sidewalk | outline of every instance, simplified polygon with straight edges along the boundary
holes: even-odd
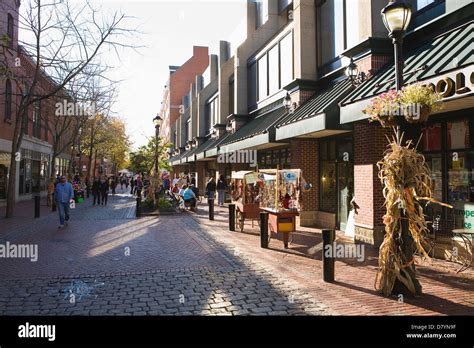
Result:
[[[337,259],[336,264],[336,282],[332,284],[326,283],[322,280],[322,241],[320,229],[300,228],[294,234],[289,250],[285,250],[280,240],[272,238],[268,249],[261,249],[258,224],[253,229],[250,222],[246,223],[244,233],[228,231],[228,208],[215,207],[215,221],[208,221],[208,209],[205,202],[199,207],[197,214],[189,213],[197,222],[206,227],[211,234],[223,242],[233,244],[236,251],[249,257],[255,262],[271,268],[275,274],[281,274],[298,282],[302,288],[326,305],[333,311],[342,315],[474,315],[474,271],[472,267],[461,274],[456,274],[457,264],[437,259],[428,264],[417,258],[417,270],[419,279],[423,287],[424,295],[419,298],[386,298],[377,293],[374,289],[375,278],[378,266],[378,249],[369,246],[365,247],[365,262],[359,262],[353,259]],[[337,243],[352,243],[341,234],[337,234]]]

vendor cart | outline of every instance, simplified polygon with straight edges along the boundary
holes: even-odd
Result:
[[[257,183],[258,173],[248,171],[232,172],[231,191],[232,201],[236,208],[236,225],[243,233],[246,220],[250,220],[252,224],[254,228],[254,222],[260,223],[260,218],[259,216],[260,212],[258,200],[258,195],[259,189]]]
[[[263,183],[263,188],[261,192],[260,208],[262,212],[269,213],[268,223],[269,237],[282,232],[284,246],[286,250],[290,241],[290,234],[296,231],[296,217],[299,216],[300,198],[304,180],[302,179],[301,170],[296,169],[294,170],[265,170],[259,172],[259,178]]]

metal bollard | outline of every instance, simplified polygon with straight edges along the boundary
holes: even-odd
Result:
[[[136,200],[136,216],[137,218],[141,217],[141,197],[137,197]]]
[[[40,216],[40,196],[36,196],[34,197],[35,203],[35,213],[34,217],[36,218],[39,218]]]
[[[334,282],[335,276],[335,265],[334,252],[335,252],[333,244],[335,240],[335,230],[322,229],[323,244],[323,248],[322,252],[323,258],[323,280],[326,282]],[[327,257],[327,250],[331,250],[330,257]]]
[[[214,200],[215,199],[212,198],[208,199],[209,213],[209,220],[213,221],[214,219]]]
[[[56,202],[54,194],[52,196],[52,212],[56,212],[57,210]]]
[[[229,230],[231,231],[235,231],[235,204],[229,204]]]
[[[265,212],[261,212],[260,215],[260,230],[261,244],[261,248],[268,248],[268,221],[269,213]]]

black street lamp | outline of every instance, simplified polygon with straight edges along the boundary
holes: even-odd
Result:
[[[412,16],[412,10],[410,4],[404,0],[392,0],[387,6],[383,8],[381,12],[384,24],[389,32],[389,36],[392,40],[394,45],[395,75],[396,87],[397,92],[401,90],[404,82],[403,79],[403,69],[404,65],[402,47],[404,37]],[[397,138],[400,143],[401,139],[403,121],[403,117],[397,117]]]
[[[155,173],[157,181],[158,184],[159,175],[158,172],[158,152],[159,140],[159,136],[160,128],[162,123],[162,119],[157,113],[157,115],[153,120],[153,122],[155,126],[155,143],[156,141],[155,150]]]
[[[410,22],[412,15],[412,10],[410,4],[404,0],[392,0],[381,12],[384,24],[389,32],[389,36],[392,40],[394,45],[395,77],[397,91],[401,90],[404,83],[403,74],[404,63],[402,50],[403,40]],[[398,236],[397,245],[401,252],[402,260],[403,264],[406,264],[405,274],[408,274],[415,288],[416,294],[421,294],[422,290],[421,285],[415,275],[415,267],[413,261],[414,254],[413,245],[413,239],[409,232],[409,225],[404,211],[401,211],[401,226]],[[404,118],[400,115],[396,118],[397,122],[397,144],[402,147],[402,138],[403,126],[405,122]],[[410,293],[406,286],[400,280],[396,279],[392,293],[399,291],[403,293]]]

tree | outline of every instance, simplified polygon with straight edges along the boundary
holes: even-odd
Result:
[[[12,80],[20,93],[16,99],[14,128],[11,153],[10,172],[8,182],[6,218],[13,217],[15,197],[16,161],[22,145],[24,121],[28,114],[28,110],[43,101],[50,101],[54,97],[63,98],[70,83],[77,77],[87,78],[87,67],[99,66],[101,54],[105,49],[115,51],[118,55],[118,48],[132,47],[125,44],[124,37],[134,31],[121,26],[128,17],[117,12],[107,18],[100,16],[98,10],[94,9],[89,2],[75,2],[73,6],[68,0],[28,0],[23,5],[25,14],[19,16],[20,20],[19,27],[26,30],[30,35],[31,40],[23,42],[21,46],[12,45],[7,39],[0,47],[0,73],[3,77]],[[21,62],[20,66],[17,65],[17,57]]]
[[[158,150],[159,168],[161,169],[172,170],[167,161],[167,150],[173,146],[161,139],[157,143],[156,138],[151,138],[147,145],[139,147],[137,151],[130,153],[130,170],[136,173],[146,173],[150,174],[154,168],[155,160],[155,151],[156,147]]]

